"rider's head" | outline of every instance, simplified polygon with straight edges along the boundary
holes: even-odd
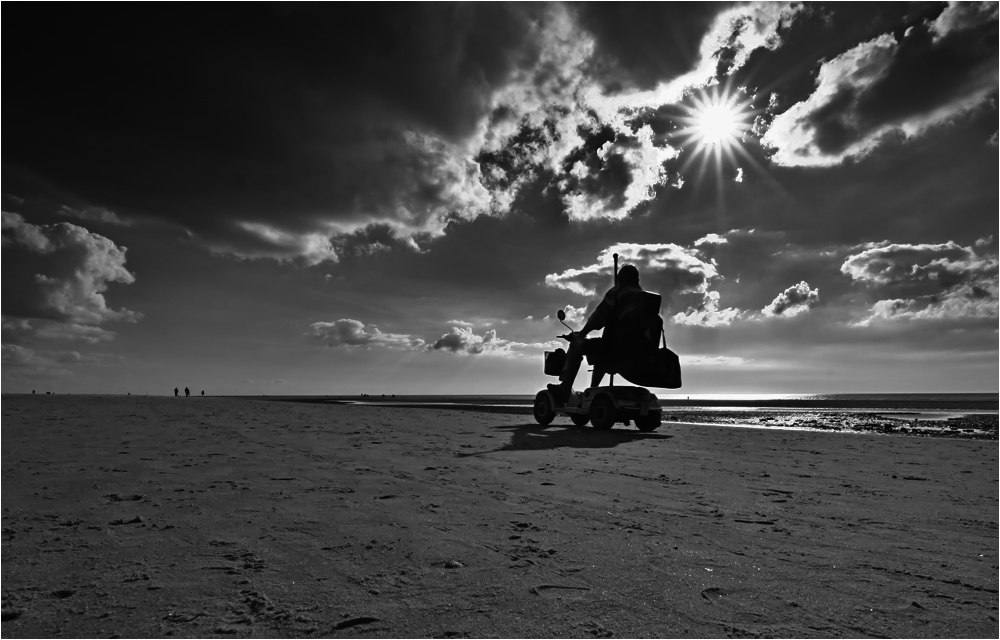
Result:
[[[630,285],[639,286],[639,274],[638,270],[634,265],[626,264],[619,269],[617,276],[618,283],[622,285]]]

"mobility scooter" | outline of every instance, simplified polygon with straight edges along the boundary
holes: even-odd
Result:
[[[654,347],[663,333],[659,313],[661,298],[657,293],[643,292],[644,312],[655,317],[659,330],[653,340],[653,349],[627,364],[615,361],[614,354],[606,355],[603,362],[595,363],[588,355],[588,361],[611,375],[609,386],[591,386],[581,392],[573,392],[564,403],[549,389],[540,390],[534,399],[533,416],[540,425],[549,425],[558,414],[567,415],[577,427],[592,424],[595,429],[606,430],[620,422],[627,426],[633,421],[640,431],[652,432],[661,425],[661,407],[657,397],[643,386],[613,386],[616,372],[632,383],[669,388],[681,387],[679,359],[664,343],[660,349]],[[560,376],[567,354],[561,349],[544,353],[544,370],[547,375]],[[571,342],[574,338],[574,329],[565,323],[566,314],[560,309],[556,317],[572,332],[558,337]],[[617,285],[618,255],[614,253],[614,271]]]

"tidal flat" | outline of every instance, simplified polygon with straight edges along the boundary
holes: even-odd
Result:
[[[4,396],[2,402],[3,637],[727,637],[997,637],[998,448],[996,440],[890,436],[874,433],[665,423],[653,434],[622,426],[602,433],[561,419],[543,428],[528,415],[426,408],[278,402],[266,399],[62,396]]]

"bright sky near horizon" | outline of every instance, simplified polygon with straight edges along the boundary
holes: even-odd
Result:
[[[209,394],[528,394],[554,379],[542,375],[542,351],[558,346],[557,308],[579,325],[611,282],[611,254],[638,266],[644,288],[662,293],[668,344],[681,355],[685,394],[998,391],[998,11],[996,3],[286,4],[142,4],[4,5],[2,391],[170,394],[175,386]]]

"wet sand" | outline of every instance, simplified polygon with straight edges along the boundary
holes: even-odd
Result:
[[[650,435],[620,426],[608,433],[574,427],[564,418],[543,429],[524,414],[278,402],[262,399],[47,396],[2,397],[2,636],[358,637],[997,637],[998,446],[996,441],[666,424]]]

